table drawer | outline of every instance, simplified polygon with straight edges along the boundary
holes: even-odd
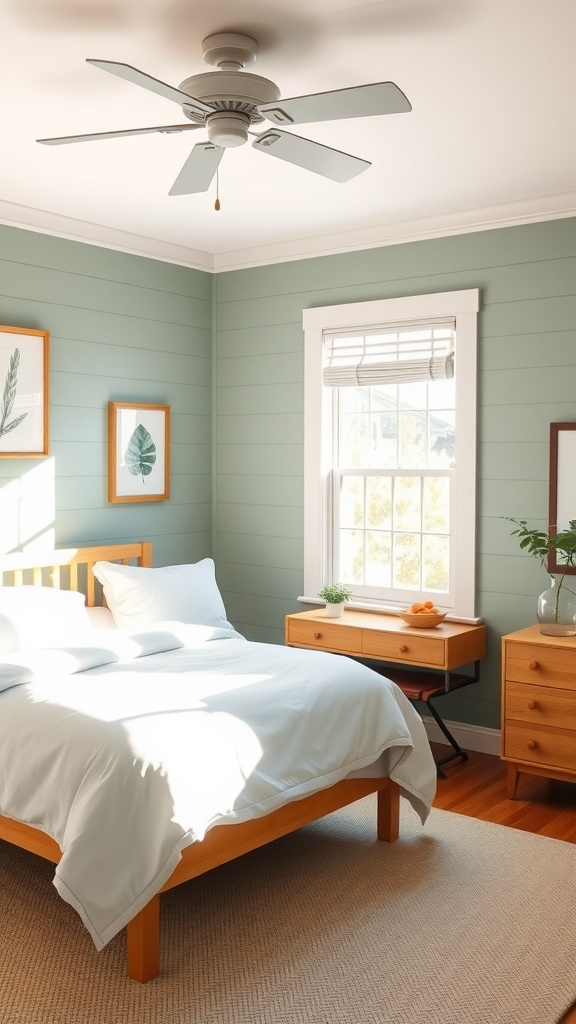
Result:
[[[535,644],[505,643],[505,673],[506,679],[538,685],[576,690],[576,647],[568,649],[555,649]]]
[[[320,622],[312,620],[301,619],[295,617],[288,620],[286,641],[289,645],[302,646],[318,649],[356,654],[361,654],[361,630],[351,629],[344,625]]]
[[[387,633],[374,630],[362,630],[362,654],[367,657],[372,657],[397,662],[403,662],[441,668],[445,666],[445,647],[443,639],[422,636],[407,632],[401,632]]]
[[[555,768],[576,773],[576,731],[562,728],[554,728],[540,724],[533,724],[506,719],[504,726],[504,757],[519,762]]]
[[[505,689],[505,718],[533,724],[543,724],[551,726],[563,727],[573,725],[576,730],[576,693],[565,690],[522,683],[507,681]]]

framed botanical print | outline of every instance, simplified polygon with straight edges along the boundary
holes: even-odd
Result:
[[[25,458],[48,456],[49,442],[49,331],[0,325],[0,457]]]
[[[109,441],[108,468],[108,500],[113,503],[146,502],[166,500],[170,497],[170,470],[169,463],[170,441],[170,407],[165,405],[117,402],[109,402],[108,409]]]

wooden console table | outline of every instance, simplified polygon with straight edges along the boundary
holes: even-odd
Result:
[[[397,615],[345,609],[342,618],[329,618],[323,608],[286,615],[285,624],[285,643],[289,646],[321,650],[346,655],[356,659],[375,663],[372,667],[394,681],[410,700],[424,703],[453,749],[451,753],[436,761],[440,777],[445,777],[440,766],[456,758],[466,760],[468,756],[461,748],[432,703],[435,699],[479,679],[480,661],[486,654],[487,627],[480,625],[466,625],[444,621],[439,626],[431,628],[410,627]],[[460,670],[467,666],[473,666],[473,672]]]

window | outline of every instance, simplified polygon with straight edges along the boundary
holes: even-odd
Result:
[[[455,617],[474,620],[476,351],[477,289],[304,310],[305,350],[305,599],[314,599],[323,583],[339,580],[353,590],[355,604],[381,608],[403,606],[416,599],[429,598]]]

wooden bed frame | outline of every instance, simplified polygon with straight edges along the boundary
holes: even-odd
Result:
[[[127,925],[127,973],[130,978],[143,983],[160,974],[160,893],[253,850],[372,793],[377,793],[377,838],[391,843],[397,839],[399,830],[399,787],[388,778],[344,780],[329,788],[290,803],[267,815],[244,823],[220,825],[211,829],[203,840],[185,848],[173,873],[161,890]],[[50,552],[49,559],[39,562],[38,555],[12,554],[0,559],[0,581],[9,585],[33,584],[84,591],[88,607],[102,604],[103,600],[91,570],[94,563],[101,560],[144,566],[152,566],[152,550],[150,542],[133,543],[62,549]],[[61,850],[54,840],[39,829],[0,815],[0,838],[57,864],[61,857]]]

